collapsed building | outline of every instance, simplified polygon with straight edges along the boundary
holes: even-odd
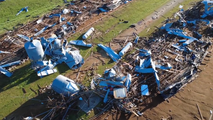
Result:
[[[82,29],[89,26],[84,24],[84,23],[94,17],[105,9],[106,9],[105,13],[116,8],[114,7],[109,6],[115,6],[117,7],[124,3],[127,3],[127,1],[115,0],[108,0],[104,1],[100,0],[98,1],[89,0],[85,1],[73,1],[68,3],[65,9],[56,8],[49,14],[43,16],[32,22],[25,25],[21,25],[22,27],[13,31],[9,31],[9,32],[1,36],[0,45],[0,66],[5,66],[0,68],[0,72],[11,78],[13,72],[10,72],[12,65],[14,68],[18,65],[27,61],[29,57],[33,64],[33,68],[37,70],[38,76],[44,76],[56,72],[56,69],[52,69],[58,64],[64,62],[71,68],[78,68],[83,62],[82,58],[79,54],[79,52],[77,49],[73,51],[70,46],[66,47],[66,40],[67,36],[73,35],[78,31],[82,31]],[[70,44],[75,45],[81,46],[92,47],[92,44],[87,44],[84,40],[95,30],[91,28],[83,37],[83,40],[70,41]],[[17,15],[24,11],[28,12],[28,6],[20,10]],[[47,59],[46,55],[53,57],[50,61]],[[52,37],[51,34],[55,34],[57,36]],[[36,53],[37,56],[33,56],[32,53]],[[9,63],[14,63],[16,64],[11,64],[8,66]],[[58,44],[61,48],[57,48]],[[68,58],[66,60],[62,58]],[[91,23],[95,23],[94,21]],[[25,45],[25,49],[23,48]]]
[[[202,14],[202,4],[198,4],[190,9],[185,11],[182,9],[174,15],[179,19],[172,19],[166,20],[166,23],[154,33],[152,37],[146,38],[142,38],[138,36],[133,40],[130,40],[118,54],[111,48],[98,43],[98,47],[102,48],[116,64],[111,69],[106,69],[103,75],[95,75],[90,84],[90,90],[85,90],[85,86],[75,84],[81,89],[76,91],[74,95],[78,96],[75,102],[78,101],[79,105],[78,107],[82,110],[87,113],[93,109],[100,101],[102,97],[102,102],[106,105],[100,113],[102,113],[106,111],[113,106],[114,110],[116,108],[124,111],[128,113],[132,113],[138,117],[143,115],[143,110],[138,106],[138,102],[142,102],[148,96],[156,93],[161,95],[166,100],[175,94],[185,85],[195,79],[199,70],[199,66],[204,58],[208,55],[208,50],[212,43],[212,37],[211,18],[209,15],[206,19],[202,19],[199,15]],[[52,87],[57,92],[61,94],[54,86],[54,81]],[[86,95],[86,97],[82,94],[90,92],[90,95]],[[96,119],[99,114],[90,119]],[[63,86],[70,86],[69,82]],[[193,17],[188,16],[193,13]],[[71,94],[68,98],[72,98]],[[127,52],[129,51],[135,51],[133,52]]]
[[[49,38],[48,40],[42,39],[41,42],[37,40],[31,40],[25,43],[25,48],[28,55],[28,56],[32,62],[33,67],[37,69],[37,75],[42,77],[43,76],[44,76],[57,72],[57,70],[53,68],[56,66],[56,65],[61,63],[64,62],[68,65],[70,69],[76,69],[80,67],[84,62],[84,60],[79,51],[67,46],[67,45],[66,41],[60,40],[56,37],[54,38]],[[51,57],[51,59],[47,60],[49,59],[45,58],[45,55],[47,55]]]
[[[204,58],[208,55],[208,50],[212,43],[212,34],[211,19],[212,15],[208,12],[208,15],[205,7],[205,12],[202,12],[202,4],[198,3],[197,5],[190,9],[185,11],[182,9],[174,15],[180,17],[177,19],[172,19],[166,20],[166,23],[154,33],[152,37],[146,38],[139,38],[137,35],[135,40],[131,41],[134,45],[133,46],[135,52],[129,54],[124,57],[125,61],[120,60],[122,56],[120,53],[118,54],[108,47],[101,45],[97,45],[105,50],[113,61],[118,63],[112,68],[105,71],[103,76],[96,77],[92,81],[91,86],[96,86],[98,92],[106,94],[103,101],[105,103],[110,102],[111,99],[114,99],[113,103],[117,105],[117,107],[127,112],[133,113],[137,116],[142,115],[140,111],[139,106],[137,106],[137,101],[143,101],[144,96],[148,96],[152,93],[148,89],[156,89],[156,92],[162,96],[166,100],[171,97],[175,94],[183,87],[188,83],[195,79],[199,70],[199,66],[202,62]],[[212,6],[212,2],[208,1],[203,1],[204,4],[208,3],[208,7]],[[203,20],[204,16],[199,16],[203,14],[207,15],[205,19]],[[131,45],[123,47],[128,50]],[[208,11],[211,11],[209,7]],[[122,52],[123,50],[119,51]]]
[[[154,94],[161,95],[166,100],[173,96],[175,94],[185,85],[195,79],[199,70],[199,66],[207,55],[208,57],[208,51],[212,44],[212,19],[211,9],[207,9],[205,8],[203,13],[203,5],[199,3],[186,11],[182,9],[176,13],[174,17],[179,17],[176,19],[174,18],[166,20],[164,25],[153,33],[151,37],[143,37],[136,36],[135,40],[129,40],[125,47],[117,53],[111,48],[98,43],[98,47],[102,48],[116,64],[112,68],[106,69],[103,75],[96,75],[92,80],[89,87],[86,87],[60,74],[53,82],[50,88],[62,96],[60,106],[56,105],[46,112],[42,119],[46,119],[49,117],[54,117],[55,110],[64,113],[61,119],[64,119],[70,109],[75,104],[83,111],[87,113],[94,109],[96,105],[102,101],[105,105],[101,112],[102,113],[111,108],[122,110],[128,113],[132,113],[138,117],[143,115],[143,111],[138,104],[138,102],[143,102],[147,96]],[[46,51],[41,51],[37,58],[29,57],[37,62],[38,60],[43,58],[44,54],[53,56],[53,60],[61,62],[65,60],[62,58],[66,56],[63,51],[67,51],[66,46],[66,42],[57,38],[43,41],[42,43],[38,43],[40,47],[44,45]],[[71,41],[72,44],[88,47],[83,41]],[[213,3],[207,0],[202,2],[210,8]],[[53,103],[52,98],[48,102]],[[92,119],[98,118],[95,115]],[[88,30],[93,32],[93,29]],[[33,43],[33,40],[29,41],[30,42]]]

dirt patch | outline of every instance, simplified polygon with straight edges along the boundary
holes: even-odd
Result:
[[[180,3],[184,1],[184,0],[173,0],[169,2],[168,3],[157,10],[155,10],[157,11],[148,16],[144,19],[140,21],[137,23],[131,23],[136,26],[134,27],[136,28],[130,28],[125,30],[115,38],[119,39],[127,36],[132,36],[133,32],[138,34],[140,33],[147,28],[148,28],[148,26],[155,22],[157,20],[163,15],[167,12],[174,8],[176,6]]]
[[[155,120],[163,119],[168,120],[197,120],[201,119],[200,115],[197,108],[196,104],[198,104],[201,111],[204,119],[209,119],[210,115],[210,110],[212,110],[213,102],[212,104],[213,92],[213,79],[212,81],[213,76],[212,71],[213,67],[213,56],[212,58],[213,53],[210,53],[211,57],[207,57],[203,62],[203,64],[199,68],[202,72],[198,74],[199,76],[192,82],[187,84],[187,86],[185,87],[174,96],[167,101],[164,101],[161,96],[152,97],[154,96],[152,96],[144,100],[143,103],[139,103],[141,107],[140,108],[144,115],[140,118],[138,118],[134,115],[128,114],[123,113],[119,111],[114,112],[110,111],[104,114],[101,118],[111,120],[129,120],[127,119],[134,120],[144,119]]]
[[[205,65],[199,66],[202,71],[196,79],[196,80],[191,83],[190,83],[173,97],[169,99],[169,102],[164,101],[153,109],[149,109],[144,112],[145,115],[154,120],[156,119],[160,119],[162,117],[167,118],[165,117],[170,116],[173,118],[178,120],[181,119],[193,120],[199,118],[201,118],[200,117],[196,104],[199,104],[204,119],[209,119],[210,113],[209,111],[212,109],[213,104],[211,101],[213,96],[212,91],[213,93],[212,87],[213,89],[213,83],[212,79],[213,75],[211,74],[212,70],[213,62],[212,63],[213,58],[212,57],[205,60],[204,61]]]
[[[69,22],[74,25],[69,29],[72,29],[68,31],[64,30],[66,31],[66,35],[62,36],[62,38],[66,39],[75,34],[76,32],[81,33],[88,29],[94,24],[98,22],[103,20],[106,17],[110,17],[109,15],[111,14],[118,9],[111,11],[106,14],[100,13],[100,15],[97,11],[97,8],[102,6],[108,2],[110,0],[102,2],[103,1],[99,0],[94,3],[91,3],[91,1],[87,1],[81,2],[77,1],[75,5],[68,5],[67,4],[66,9],[78,11],[82,12],[82,14],[72,14],[72,15],[69,13],[65,15],[66,14],[61,14],[60,18],[64,18],[66,20],[59,22],[60,21],[59,17],[50,17],[51,15],[55,15],[61,13],[63,9],[61,8],[56,8],[52,10],[50,14],[45,15],[37,19],[42,19],[42,23],[38,24],[37,25],[37,20],[31,22],[24,25],[23,24],[16,27],[14,31],[11,31],[1,36],[0,43],[0,50],[2,51],[15,52],[23,48],[26,41],[18,37],[17,34],[21,34],[25,35],[29,37],[33,37],[33,39],[40,39],[40,37],[49,38],[52,34],[56,34],[60,32],[63,29],[62,26],[63,25],[69,26],[67,22]],[[38,35],[34,35],[37,33],[41,30],[48,26],[53,26],[48,28],[44,31],[44,32]],[[22,58],[18,56],[21,54],[15,54],[14,56],[20,59],[22,59]],[[1,55],[3,56],[0,56],[0,62],[4,57],[6,55]],[[14,61],[14,58],[11,58],[12,61]]]
[[[142,117],[141,118],[137,118],[136,116],[130,114],[126,114],[119,111],[114,112],[112,111],[106,113],[100,118],[102,119],[115,120],[113,119],[120,120],[125,120],[129,119],[134,120],[143,119],[156,120],[160,119],[165,120],[172,120],[170,119],[179,120],[192,120],[201,119],[198,109],[199,108],[195,105],[198,104],[201,111],[204,119],[209,119],[210,115],[209,109],[211,111],[213,104],[211,101],[212,96],[213,98],[212,89],[212,73],[211,75],[213,62],[211,62],[213,58],[209,57],[204,60],[202,64],[199,68],[202,71],[196,79],[196,80],[191,83],[188,83],[188,84],[185,88],[178,92],[175,96],[171,98],[167,101],[162,100],[162,96],[151,96],[143,101],[144,103],[141,104],[139,103],[141,111],[144,113]],[[152,17],[157,13],[153,13],[152,15],[141,21],[136,24],[136,29],[130,28],[126,30],[116,37],[116,39],[120,39],[122,40],[127,36],[131,36],[133,32],[139,33],[143,30],[147,28],[147,26],[153,23],[156,19],[154,21]],[[171,9],[179,3],[180,1],[176,2],[172,1],[171,2],[159,9],[158,11],[162,11],[158,14],[158,16],[162,15],[167,11]],[[170,6],[168,5],[173,4]]]
[[[74,80],[76,80],[76,82],[80,82],[80,84],[83,80],[84,82],[85,77],[90,77],[96,74],[96,70],[97,70],[99,65],[100,66],[107,64],[107,62],[109,59],[108,55],[102,50],[101,50],[97,53],[95,53],[89,56],[84,62],[85,62],[80,69],[75,70],[66,74],[66,76]]]

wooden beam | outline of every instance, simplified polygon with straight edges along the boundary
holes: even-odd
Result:
[[[198,104],[196,103],[198,109],[201,119],[202,120],[204,120],[200,109]]]

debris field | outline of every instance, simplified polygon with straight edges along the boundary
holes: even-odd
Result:
[[[45,103],[48,109],[48,110],[37,115],[34,114],[32,117],[27,117],[24,119],[30,119],[32,118],[45,120],[46,119],[64,119],[68,116],[73,116],[69,113],[82,111],[89,115],[92,110],[97,110],[100,112],[89,119],[98,119],[105,112],[109,110],[114,111],[121,110],[128,114],[132,114],[138,117],[142,116],[144,111],[144,102],[148,96],[160,96],[165,100],[167,100],[178,92],[182,88],[197,77],[198,73],[200,72],[199,67],[205,57],[209,55],[209,50],[212,44],[212,17],[213,13],[211,9],[213,2],[209,0],[202,1],[204,2],[199,2],[194,6],[187,10],[183,10],[181,5],[179,10],[173,17],[166,20],[164,25],[156,30],[151,37],[140,37],[134,33],[135,39],[129,39],[121,40],[115,39],[109,44],[119,44],[122,49],[120,50],[113,50],[112,48],[102,44],[96,45],[105,51],[115,64],[113,67],[104,71],[103,75],[96,74],[90,75],[94,77],[91,81],[90,86],[84,86],[73,80],[61,75],[57,76],[51,85],[39,90],[45,90],[40,93],[48,93],[47,98]],[[76,32],[84,22],[86,19],[90,19],[90,13],[94,13],[94,8],[98,9],[102,12],[106,12],[109,10],[104,7],[97,8],[100,6],[104,6],[105,2],[85,1],[76,6],[68,5],[72,8],[62,10],[64,14],[68,11],[74,14],[67,23],[67,25],[64,24],[61,29],[53,29],[61,22],[63,23],[62,18],[69,19],[64,15],[53,14],[47,15],[43,18],[39,19],[35,25],[22,28],[21,30],[26,30],[27,32],[19,34],[15,39],[19,39],[11,43],[13,47],[18,40],[23,43],[27,52],[28,50],[26,44],[35,42],[34,38],[38,36],[42,36],[40,45],[42,45],[42,52],[37,52],[51,56],[51,60],[42,61],[45,57],[32,58],[29,53],[28,56],[32,62],[37,68],[47,63],[46,67],[39,68],[38,73],[43,74],[39,76],[43,76],[54,73],[52,72],[48,72],[44,75],[41,70],[51,70],[58,64],[64,62],[71,68],[69,69],[75,69],[80,68],[84,61],[80,54],[70,46],[66,40],[62,40],[66,34],[72,34]],[[78,45],[86,47],[91,47],[92,45],[86,43],[83,41],[71,41],[73,45]],[[82,39],[87,39],[87,35],[91,34],[95,29],[91,28],[83,35]],[[75,61],[70,67],[70,63],[69,58]],[[54,31],[55,36],[46,36],[52,33]],[[29,42],[21,41],[20,37],[28,41]],[[2,51],[9,51],[5,47]],[[145,103],[149,105],[152,101]],[[38,23],[39,20],[44,22]],[[33,38],[27,37],[28,36],[33,36]],[[23,45],[19,49],[23,49]],[[7,42],[11,42],[9,39]],[[112,9],[118,6],[111,8]]]
[[[104,17],[105,17],[102,12],[107,12],[111,11],[121,5],[127,2],[118,0],[97,1],[90,0],[88,1],[76,1],[68,3],[64,9],[59,8],[55,8],[50,14],[45,15],[38,19],[25,25],[22,25],[13,31],[9,31],[5,34],[1,36],[0,44],[1,44],[0,48],[1,52],[0,59],[0,64],[2,65],[19,60],[19,64],[24,63],[28,57],[24,48],[24,46],[27,41],[30,42],[30,40],[37,40],[41,41],[41,42],[45,56],[38,59],[36,61],[43,59],[44,61],[48,61],[48,59],[45,59],[49,52],[48,53],[49,46],[45,46],[44,44],[50,45],[54,43],[56,44],[55,39],[57,38],[58,42],[62,39],[61,44],[62,42],[66,43],[67,41],[66,39],[74,34],[83,30],[89,27],[96,22]],[[44,76],[57,71],[53,70],[52,71],[52,67],[47,69],[42,69],[44,66],[44,62],[42,68],[38,64],[33,66],[39,72],[40,76]],[[91,48],[92,44],[87,44],[82,40],[71,41],[69,44],[83,46],[87,46]],[[15,68],[13,69],[7,68],[13,65],[11,65],[6,68],[2,68],[1,72],[9,77],[13,74],[6,70],[14,70]],[[55,62],[45,62],[52,65]],[[68,51],[71,49],[68,45],[69,49],[63,48]],[[22,12],[24,10],[28,7],[21,9]],[[67,47],[68,43],[63,46]],[[81,38],[85,39],[89,36]],[[29,59],[35,62],[32,58]],[[54,64],[53,67],[54,67],[58,64]],[[62,61],[57,63],[64,62],[63,59]],[[42,72],[41,69],[46,71]],[[51,50],[53,47],[51,45]],[[72,48],[75,49],[73,45]],[[68,66],[71,68],[73,66]],[[32,52],[28,52],[28,54]],[[66,56],[64,52],[64,56]],[[59,54],[56,55],[59,56]]]

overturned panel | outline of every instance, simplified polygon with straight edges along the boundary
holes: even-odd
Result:
[[[111,58],[114,62],[116,62],[122,58],[114,51],[109,47],[105,46],[101,44],[98,44],[99,47],[103,49],[103,50],[107,52],[107,53]]]
[[[90,112],[93,108],[94,108],[100,103],[101,99],[99,96],[92,92],[86,92],[88,93],[84,93],[81,98],[82,99],[79,99],[78,103],[78,107],[82,109],[81,110],[85,112],[86,113]]]

